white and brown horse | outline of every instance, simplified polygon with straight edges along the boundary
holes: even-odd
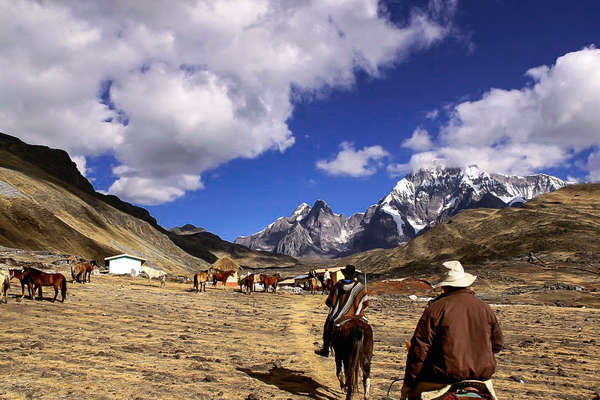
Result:
[[[195,292],[198,293],[199,291],[203,291],[206,292],[206,282],[212,280],[212,273],[210,269],[209,270],[203,271],[194,275],[193,279]]]

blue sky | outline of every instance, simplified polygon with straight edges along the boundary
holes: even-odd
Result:
[[[77,82],[72,88],[39,82],[39,91],[48,90],[46,100],[20,99],[35,117],[29,121],[0,97],[0,111],[12,118],[0,130],[32,142],[66,148],[98,190],[108,191],[145,207],[166,228],[191,222],[229,240],[256,232],[280,216],[289,215],[299,203],[325,199],[335,212],[347,215],[361,211],[387,194],[405,172],[437,162],[452,165],[476,163],[494,172],[516,173],[547,172],[565,179],[600,180],[600,121],[593,111],[600,105],[600,75],[600,56],[594,45],[600,46],[600,3],[596,1],[436,1],[424,2],[388,1],[378,15],[369,16],[369,1],[352,0],[347,7],[327,8],[309,6],[281,12],[258,0],[233,9],[213,7],[182,32],[163,19],[182,20],[175,10],[157,11],[154,20],[142,12],[125,23],[119,18],[123,10],[99,7],[72,7],[65,22],[63,4],[36,6],[25,1],[19,5],[32,17],[13,29],[31,29],[30,42],[21,45],[33,54],[44,44],[35,16],[48,22],[45,35],[65,36],[59,25],[73,24],[72,45],[50,50],[39,64],[54,74],[52,82]],[[224,16],[228,18],[227,29],[238,24],[244,37],[244,47],[229,46],[224,30],[204,28],[218,25]],[[339,30],[338,34],[303,38],[306,24],[318,24],[321,19]],[[0,93],[22,95],[17,85],[21,76],[15,73],[0,81]],[[254,37],[243,30],[268,14],[266,28]],[[272,53],[264,50],[270,37],[283,42]],[[98,96],[108,79],[114,83],[101,100]],[[98,66],[97,54],[106,54],[108,68]],[[20,71],[41,74],[33,67],[24,61]],[[14,49],[4,49],[0,56],[15,59]],[[13,19],[21,17],[4,8],[0,14]],[[317,51],[320,44],[327,45],[326,52]],[[292,48],[289,58],[278,58]],[[338,156],[346,150],[348,159]]]

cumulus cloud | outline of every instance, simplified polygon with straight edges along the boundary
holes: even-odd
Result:
[[[99,2],[77,2],[17,0],[0,4],[0,129],[30,142],[57,146],[81,157],[106,153],[113,154],[123,167],[109,191],[131,201],[151,205],[169,201],[201,186],[201,174],[233,159],[257,157],[267,151],[286,151],[296,140],[286,124],[293,112],[292,93],[318,94],[323,88],[351,86],[359,69],[376,78],[383,68],[439,41],[449,34],[455,1],[432,1],[426,8],[413,10],[400,25],[391,22],[377,0],[323,0],[289,1],[247,0],[170,2],[165,0],[152,2],[152,8],[140,1]]]
[[[592,46],[560,56],[552,66],[541,66],[530,69],[526,74],[532,81],[525,88],[510,90],[492,88],[478,100],[462,102],[450,109],[450,120],[441,127],[439,137],[433,149],[413,154],[408,163],[391,166],[390,171],[412,170],[437,164],[456,166],[475,164],[490,171],[517,174],[526,174],[539,170],[563,165],[583,150],[599,148],[600,144],[600,64],[600,51]],[[591,179],[598,179],[600,168],[596,153],[592,152],[588,160],[587,167]]]
[[[366,147],[360,150],[355,150],[353,144],[348,142],[342,142],[340,145],[341,150],[332,161],[321,160],[317,161],[316,165],[319,169],[323,170],[328,174],[334,176],[340,176],[361,177],[373,175],[381,165],[380,160],[389,156],[388,152],[378,145]]]
[[[433,120],[437,118],[439,115],[439,111],[437,108],[427,112],[425,115],[426,118],[429,119]]]
[[[427,130],[419,127],[414,130],[412,136],[408,139],[407,139],[402,143],[402,147],[408,148],[415,151],[424,151],[428,150],[432,147],[432,143],[431,138]]]

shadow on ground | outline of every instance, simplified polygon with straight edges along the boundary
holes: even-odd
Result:
[[[321,384],[308,376],[304,375],[304,371],[300,371],[279,367],[273,367],[265,373],[262,367],[257,367],[257,372],[247,368],[236,368],[240,371],[255,379],[257,379],[267,384],[276,386],[280,389],[292,394],[304,396],[317,400],[337,400],[338,394],[327,387]]]

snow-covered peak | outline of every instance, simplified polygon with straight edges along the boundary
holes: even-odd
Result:
[[[303,219],[311,211],[311,207],[307,203],[303,202],[293,211],[289,218],[290,220],[299,221]]]

